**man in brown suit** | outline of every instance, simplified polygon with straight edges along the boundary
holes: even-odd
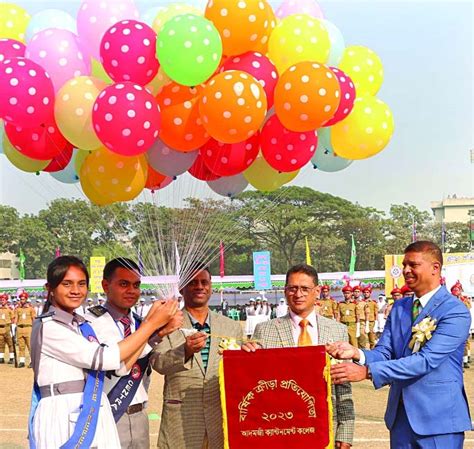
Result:
[[[192,278],[180,291],[184,299],[184,327],[187,332],[194,329],[199,331],[191,335],[185,336],[184,331],[178,330],[165,337],[156,348],[157,355],[153,363],[153,368],[165,377],[163,397],[163,407],[158,442],[159,449],[222,449],[224,445],[218,373],[218,368],[220,359],[219,346],[222,336],[234,338],[241,342],[243,334],[240,323],[211,311],[208,305],[212,292],[211,275],[207,267],[199,266],[194,270]]]
[[[14,350],[11,329],[11,324],[14,319],[14,313],[13,309],[9,307],[8,302],[8,295],[4,293],[0,295],[0,364],[5,363],[5,349],[8,345],[9,355],[9,364],[14,364]]]
[[[32,329],[32,325],[36,315],[34,310],[30,303],[27,302],[29,296],[27,292],[23,292],[19,294],[20,303],[15,311],[15,320],[17,327],[16,336],[19,348],[18,357],[18,368],[25,367],[25,347],[27,347],[31,358],[30,339]]]

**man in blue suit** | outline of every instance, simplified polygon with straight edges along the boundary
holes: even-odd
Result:
[[[390,384],[390,390],[385,419],[390,435],[392,449],[432,448],[453,449],[463,449],[464,431],[472,429],[468,405],[463,383],[462,362],[464,343],[468,337],[471,319],[469,312],[459,299],[452,296],[441,283],[442,253],[437,245],[428,241],[417,241],[406,247],[403,263],[403,272],[406,283],[415,293],[414,298],[404,298],[395,302],[379,342],[373,350],[360,350],[345,342],[337,342],[327,346],[328,353],[337,359],[353,359],[356,363],[346,363],[333,366],[330,373],[335,384],[371,379],[376,389]],[[422,339],[421,345],[412,346],[413,333],[422,321],[433,323],[436,327],[431,333],[431,339]]]

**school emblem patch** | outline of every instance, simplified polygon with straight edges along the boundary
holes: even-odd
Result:
[[[131,370],[131,375],[134,380],[138,379],[140,377],[141,373],[141,369],[138,363],[134,364]]]

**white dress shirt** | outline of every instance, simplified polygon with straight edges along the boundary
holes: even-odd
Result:
[[[318,334],[316,314],[313,308],[313,310],[306,318],[309,322],[307,326],[307,329],[312,341],[312,345],[318,345]],[[295,346],[298,346],[298,342],[300,334],[302,329],[299,324],[303,318],[299,316],[290,310],[289,313],[292,325],[292,333]]]

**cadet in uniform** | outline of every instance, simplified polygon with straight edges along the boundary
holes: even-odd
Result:
[[[330,297],[329,292],[329,286],[324,284],[321,288],[321,297],[319,301],[321,305],[320,310],[320,314],[324,317],[331,319],[336,319],[337,315],[337,303]],[[334,304],[336,304],[336,308],[334,308]]]
[[[351,286],[347,285],[342,288],[342,292],[344,297],[344,302],[340,302],[338,305],[338,313],[340,318],[340,322],[348,327],[349,343],[354,346],[357,346],[357,341],[356,332],[358,319],[356,309],[356,305],[353,301],[352,296],[353,292]]]
[[[360,284],[353,288],[353,298],[356,305],[357,315],[359,324],[359,328],[358,347],[362,349],[366,349],[367,343],[366,320],[367,322],[367,312],[366,308],[367,304],[363,296],[361,296],[362,288]]]
[[[14,351],[11,327],[15,315],[13,310],[8,304],[8,296],[5,292],[4,294],[0,295],[0,364],[5,363],[5,349],[8,345],[9,355],[9,364],[14,364]]]
[[[18,353],[18,368],[25,367],[25,347],[27,347],[31,358],[30,340],[33,322],[36,317],[35,311],[27,301],[29,296],[27,292],[23,292],[19,294],[19,304],[15,312],[15,322],[17,327],[16,336],[19,350]]]
[[[455,296],[463,302],[466,307],[470,310],[472,307],[472,305],[469,297],[462,295],[463,289],[462,284],[458,281],[451,287],[451,294]],[[463,368],[470,368],[470,342],[468,337],[464,348],[463,361]]]
[[[363,288],[363,293],[366,303],[366,317],[368,324],[368,329],[369,327],[368,334],[370,350],[374,348],[376,340],[376,335],[374,331],[378,310],[378,306],[377,302],[373,299],[371,297],[372,290],[371,286],[367,286]]]

